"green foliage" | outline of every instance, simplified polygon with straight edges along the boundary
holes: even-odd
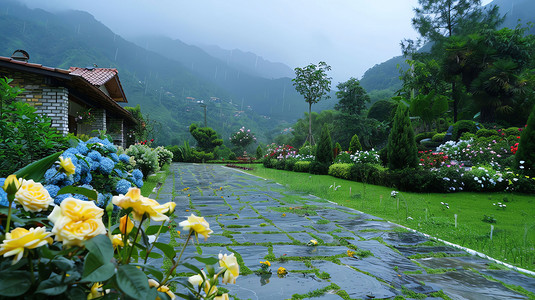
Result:
[[[148,115],[143,115],[141,111],[141,107],[138,103],[135,107],[123,107],[128,111],[129,111],[137,122],[128,134],[130,137],[128,142],[131,143],[143,141],[148,140],[150,136],[155,135],[155,128],[156,122],[150,119]]]
[[[417,149],[414,137],[414,133],[409,116],[408,109],[401,105],[398,106],[394,120],[393,126],[388,139],[388,165],[390,169],[394,169],[413,168],[417,166]]]
[[[443,142],[446,135],[446,133],[438,133],[434,135],[433,134],[432,141],[435,142],[441,143]]]
[[[519,169],[524,173],[530,176],[535,176],[535,108],[533,108],[527,123],[526,128],[522,132],[519,144],[517,153],[515,154],[516,166]]]
[[[436,120],[444,114],[448,109],[448,100],[446,96],[438,95],[433,91],[426,95],[420,94],[411,100],[410,106],[410,110],[412,115],[417,116],[431,129],[432,122]]]
[[[381,122],[386,121],[390,122],[393,118],[397,104],[391,101],[385,100],[380,100],[376,102],[370,107],[370,108],[367,115],[368,118],[373,118]]]
[[[349,147],[349,151],[350,153],[354,153],[357,151],[362,151],[362,147],[361,145],[358,137],[356,133],[351,139],[351,141]]]
[[[295,163],[294,166],[293,170],[296,172],[303,172],[308,173],[310,169],[310,166],[311,162],[309,161],[299,161]]]
[[[318,102],[323,98],[329,99],[331,79],[326,72],[332,68],[324,62],[320,62],[317,66],[315,64],[311,64],[303,68],[298,67],[294,69],[296,76],[292,81],[296,91],[304,97],[306,102],[309,104],[309,127],[307,140],[312,144],[313,144],[312,132],[311,105]]]
[[[459,140],[459,139],[464,132],[474,133],[475,134],[478,130],[477,126],[476,125],[473,121],[469,120],[460,120],[453,125],[452,138],[454,140]]]
[[[154,173],[159,170],[159,161],[158,152],[146,145],[134,144],[125,150],[125,153],[130,156],[133,156],[135,160],[135,166],[141,170],[145,178],[149,175]]]
[[[321,133],[320,140],[317,146],[316,157],[316,161],[323,164],[327,165],[327,166],[331,164],[333,160],[333,151],[332,142],[329,130],[327,126],[328,125],[324,125]]]
[[[214,149],[214,158],[217,159],[230,159],[231,155],[234,155],[234,160],[236,157],[236,156],[232,150],[225,145],[224,144],[220,146],[219,146]]]
[[[334,109],[350,115],[359,115],[366,108],[366,104],[370,102],[370,98],[367,94],[365,90],[361,86],[358,80],[352,77],[348,81],[341,83],[337,85],[338,90],[336,93],[336,95],[339,100]]]
[[[189,130],[191,134],[197,142],[197,146],[200,151],[209,152],[213,152],[215,147],[223,144],[223,140],[219,138],[216,132],[212,128],[208,127],[199,127],[195,124],[191,124]]]
[[[352,179],[351,172],[353,164],[345,163],[336,163],[338,164],[333,164],[329,167],[328,171],[328,175],[330,175],[334,177],[346,179],[350,180]]]
[[[307,142],[300,148],[299,149],[299,154],[305,156],[312,155],[310,156],[315,156],[316,150],[316,146],[312,146]]]
[[[256,156],[255,154],[256,159],[261,159],[263,157],[264,153],[263,149],[262,149],[261,145],[258,145],[257,149],[256,150]]]
[[[498,131],[494,129],[489,129],[481,128],[476,132],[476,136],[479,137],[489,137],[494,136],[498,137],[499,135]]]
[[[67,148],[68,144],[67,138],[63,137],[55,128],[51,127],[51,123],[50,119],[37,114],[35,109],[27,104],[7,98],[15,96],[21,90],[16,88],[12,88],[7,84],[10,80],[0,78],[0,93],[2,100],[0,119],[0,177],[5,177],[26,165],[32,162]]]
[[[415,136],[415,141],[416,143],[420,143],[420,141],[424,139],[431,138],[437,133],[433,131],[430,132],[423,132],[416,135]]]
[[[158,164],[160,168],[164,166],[166,164],[170,164],[173,158],[173,153],[162,146],[160,146],[153,149],[156,151],[158,158]]]

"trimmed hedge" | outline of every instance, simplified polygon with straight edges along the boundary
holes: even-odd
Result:
[[[458,141],[461,136],[464,132],[474,133],[475,134],[478,130],[477,126],[476,125],[473,121],[469,120],[461,120],[456,122],[453,126],[452,139]]]
[[[298,172],[304,172],[308,173],[310,169],[310,166],[311,162],[309,161],[298,161],[294,164],[293,171]]]
[[[351,172],[352,166],[355,164],[343,163],[338,163],[330,166],[328,170],[328,175],[330,175],[339,178],[350,180],[352,180]]]

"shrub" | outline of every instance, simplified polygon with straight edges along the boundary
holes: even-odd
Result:
[[[522,171],[525,174],[529,176],[535,176],[535,105],[530,115],[527,122],[526,128],[522,132],[518,148],[518,150],[515,155],[516,159],[516,167]]]
[[[455,140],[459,140],[459,139],[464,132],[476,133],[478,129],[476,125],[473,121],[469,120],[461,120],[456,122],[453,126],[452,139]]]
[[[295,158],[292,157],[285,160],[284,161],[285,166],[284,169],[289,171],[293,171],[294,170],[294,166],[296,162],[298,162],[299,161]]]
[[[299,149],[299,154],[306,156],[310,155],[315,156],[316,148],[315,146],[311,146],[308,142]]]
[[[220,146],[217,146],[214,150],[214,158],[217,159],[227,159],[227,161],[232,153],[233,153],[232,150],[225,145],[224,144]],[[234,158],[235,160],[235,157]]]
[[[379,165],[375,164],[354,164],[351,169],[351,176],[352,180],[373,184],[377,185],[390,186],[390,185],[386,179],[386,169]]]
[[[310,166],[311,162],[309,161],[297,161],[294,165],[294,166],[293,170],[296,172],[304,172],[308,173],[310,169]]]
[[[433,142],[437,142],[441,143],[443,142],[446,135],[445,131],[444,133],[438,133],[434,135],[433,134],[432,140]]]
[[[372,105],[369,110],[368,113],[367,117],[369,118],[373,118],[381,122],[386,121],[390,121],[392,118],[392,116],[396,109],[397,104],[393,102],[385,100],[379,100]]]
[[[352,138],[350,142],[349,151],[350,153],[354,153],[357,151],[361,151],[362,149],[362,147],[358,137],[356,133]]]
[[[344,163],[338,163],[331,165],[328,170],[328,175],[334,176],[335,177],[344,179],[351,180],[351,173],[352,165],[354,164]]]
[[[158,156],[157,152],[146,145],[134,144],[129,147],[125,152],[128,155],[134,157],[136,163],[136,167],[138,167],[143,173],[146,178],[150,174],[157,172],[159,169],[159,165]]]
[[[342,150],[341,146],[338,142],[335,145],[334,149],[333,147],[333,157],[336,158],[336,157]]]
[[[244,149],[249,145],[254,142],[256,142],[256,138],[252,132],[248,128],[246,131],[245,127],[241,127],[240,129],[229,138],[230,142],[236,146],[242,149]]]
[[[199,127],[195,124],[191,124],[189,130],[191,134],[197,142],[197,146],[201,152],[213,152],[214,148],[223,144],[223,140],[219,138],[216,131],[209,127]]]
[[[173,153],[162,146],[158,146],[160,147],[155,148],[158,158],[158,163],[160,168],[164,166],[166,164],[170,164],[172,160],[173,156]]]
[[[498,131],[493,129],[489,129],[481,128],[483,129],[479,129],[476,133],[476,136],[479,137],[494,137],[494,136],[498,137],[499,135]]]
[[[258,145],[257,149],[256,150],[256,159],[261,159],[263,156],[263,150],[261,146],[262,145]]]
[[[437,132],[432,131],[430,132],[423,132],[416,135],[415,136],[415,141],[416,143],[420,143],[422,139],[432,138]]]
[[[359,164],[380,164],[380,156],[377,151],[373,150],[367,151],[358,151],[353,155],[349,156],[354,163]]]
[[[417,149],[414,137],[414,132],[409,117],[409,109],[402,105],[399,105],[396,112],[392,129],[388,139],[388,165],[390,169],[394,169],[413,168],[417,166]]]
[[[215,159],[214,158],[214,153],[212,152],[208,152],[202,151],[192,150],[192,155],[194,163],[195,162],[204,162]]]
[[[166,146],[165,148],[173,154],[172,159],[172,161],[177,162],[183,161],[182,152],[179,146],[175,145],[171,145],[173,146]]]
[[[235,153],[233,152],[231,152],[228,157],[229,160],[236,160],[236,158],[237,158]]]
[[[335,163],[354,163],[354,162],[351,157],[352,155],[346,152],[341,152],[335,159]]]
[[[325,123],[321,132],[320,140],[317,146],[316,157],[316,161],[322,164],[327,166],[326,170],[333,160],[333,151],[332,142],[328,128]],[[321,170],[324,167],[320,167]]]
[[[328,169],[330,165],[330,164],[323,163],[316,161],[312,161],[309,166],[309,173],[313,174],[324,175],[328,174]]]
[[[4,177],[29,164],[34,161],[38,160],[61,150],[68,148],[68,140],[64,137],[55,129],[51,126],[51,122],[49,118],[39,115],[33,107],[25,103],[14,101],[12,102],[4,103],[0,117],[0,177]]]

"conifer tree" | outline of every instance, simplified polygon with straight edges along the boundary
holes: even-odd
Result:
[[[523,173],[530,176],[535,176],[535,105],[528,119],[526,128],[523,130],[515,157],[516,165],[519,170]]]
[[[349,151],[352,154],[356,153],[358,151],[362,151],[362,147],[360,143],[360,141],[357,134],[355,134],[352,138],[350,142]]]
[[[320,140],[317,146],[316,155],[316,161],[323,164],[328,166],[332,163],[333,159],[333,149],[332,142],[329,130],[326,124],[324,124],[321,133]]]
[[[388,139],[387,151],[388,155],[388,167],[393,170],[397,169],[410,168],[416,167],[418,162],[417,155],[417,146],[414,137],[414,133],[409,116],[408,108],[403,105],[399,105],[394,116],[393,126]]]

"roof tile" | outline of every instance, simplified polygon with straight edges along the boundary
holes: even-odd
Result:
[[[71,67],[69,70],[71,75],[77,75],[82,77],[88,81],[95,86],[99,86],[103,85],[115,76],[116,76],[118,72],[117,69],[105,68],[94,68],[90,69],[86,68]]]

